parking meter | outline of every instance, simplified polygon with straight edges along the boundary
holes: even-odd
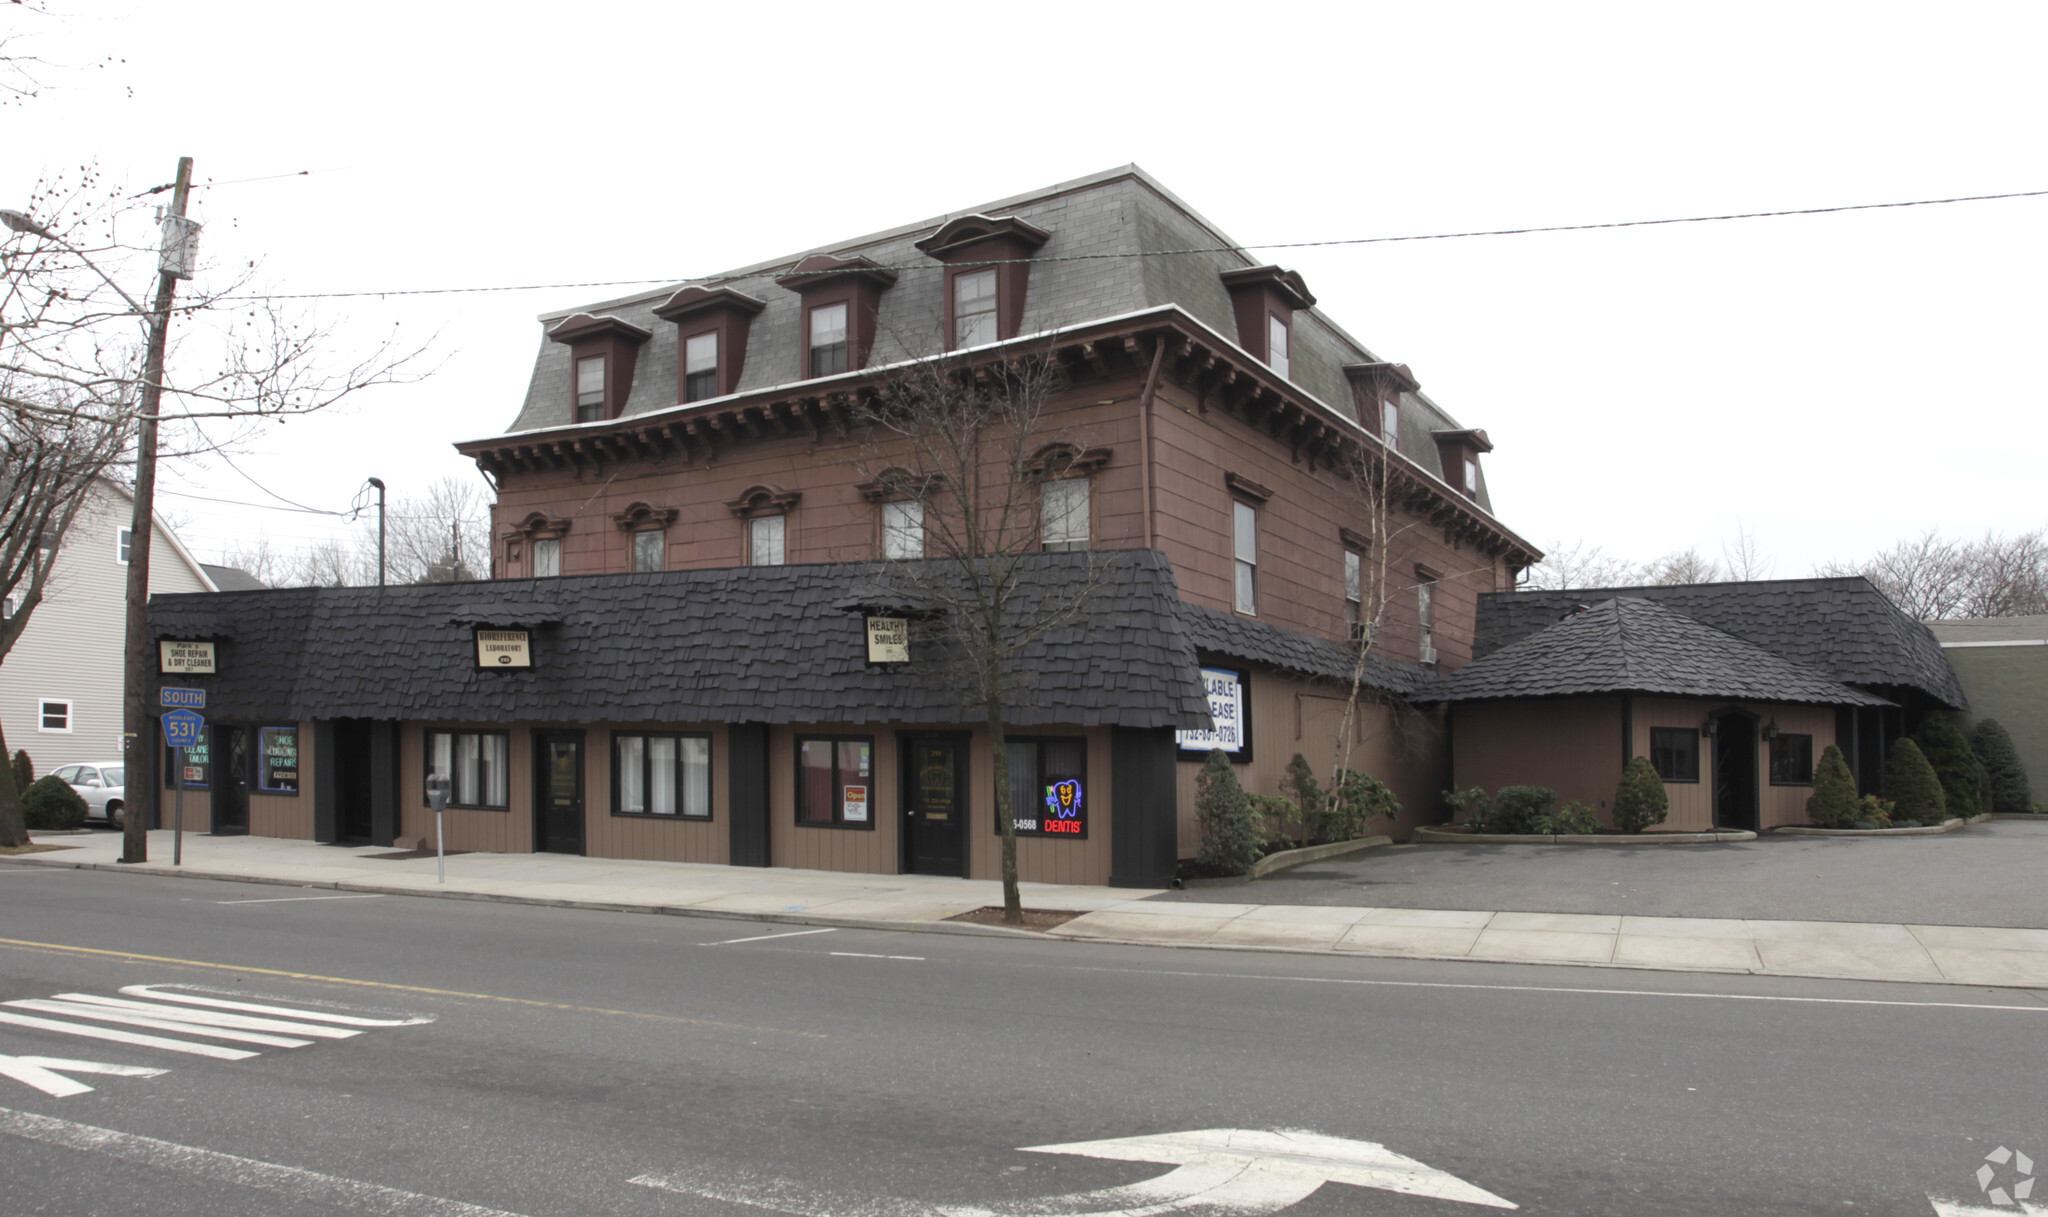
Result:
[[[430,805],[436,817],[437,859],[437,882],[445,883],[445,840],[443,830],[443,812],[446,806],[451,784],[449,778],[438,773],[430,773],[426,780],[426,790]]]

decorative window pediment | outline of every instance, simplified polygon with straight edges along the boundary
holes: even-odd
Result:
[[[600,337],[617,337],[636,344],[644,343],[653,336],[651,332],[613,316],[602,316],[584,313],[572,316],[560,322],[547,333],[551,341],[571,344]]]
[[[1340,527],[1340,541],[1345,548],[1364,554],[1370,552],[1374,546],[1370,538],[1348,527]]]
[[[945,484],[944,474],[919,473],[891,465],[881,471],[873,478],[855,486],[864,499],[876,503],[925,500]]]
[[[928,255],[942,261],[950,260],[950,256],[987,241],[1003,238],[1020,243],[1026,252],[1035,250],[1050,240],[1050,233],[1014,216],[992,217],[978,213],[957,217],[940,226],[934,233],[914,243],[914,247]]]
[[[680,322],[702,313],[717,309],[731,309],[747,316],[757,315],[766,308],[766,303],[729,288],[706,288],[699,286],[691,286],[680,290],[653,311],[656,316],[672,322]]]
[[[613,522],[623,531],[638,532],[663,529],[672,524],[679,514],[678,509],[670,507],[657,507],[644,502],[634,502],[623,510],[612,515]]]
[[[1038,449],[1024,466],[1025,475],[1037,479],[1047,479],[1074,476],[1090,476],[1110,462],[1113,452],[1108,446],[1085,449],[1070,443],[1055,441]]]
[[[758,484],[741,493],[738,497],[726,504],[736,517],[744,519],[786,514],[796,506],[801,497],[801,491],[786,491],[770,484]]]
[[[853,278],[867,282],[879,289],[886,289],[894,284],[898,277],[896,272],[883,268],[866,257],[839,258],[828,254],[816,254],[805,258],[776,280],[777,284],[790,290],[804,292],[844,279]]]
[[[510,535],[535,541],[542,540],[557,540],[563,537],[572,525],[570,520],[549,517],[537,510],[512,526]]]
[[[1233,495],[1256,504],[1263,504],[1272,498],[1273,490],[1261,483],[1234,472],[1226,472],[1225,477],[1226,485]]]

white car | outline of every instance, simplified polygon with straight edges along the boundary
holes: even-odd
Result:
[[[121,762],[61,766],[52,773],[69,784],[84,798],[88,805],[88,819],[98,818],[115,828],[121,828],[124,803],[124,767]]]

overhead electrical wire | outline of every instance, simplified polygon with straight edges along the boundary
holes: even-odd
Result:
[[[1517,227],[1422,234],[1231,245],[1148,251],[1121,251],[941,264],[927,263],[873,267],[902,273],[1023,262],[1034,264],[1244,252],[1250,250],[1282,250],[1544,234],[1832,214],[1859,211],[1909,208],[2048,196],[2048,189],[1979,195],[1647,219]],[[705,276],[436,288],[384,289],[294,293],[270,293],[222,296],[224,301],[328,299],[501,293],[716,282],[740,277],[728,273]],[[789,266],[753,272],[749,276],[788,272]]]

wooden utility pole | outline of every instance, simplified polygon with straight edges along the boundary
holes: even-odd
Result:
[[[147,831],[154,822],[158,796],[154,744],[146,695],[153,667],[146,617],[154,517],[153,503],[158,437],[158,425],[170,314],[179,277],[190,277],[182,251],[160,248],[158,291],[149,320],[148,342],[138,403],[137,462],[126,595],[124,722],[124,755],[129,795],[125,809],[122,863],[141,863],[147,861]],[[173,196],[168,215],[182,221],[186,213],[193,163],[191,156],[179,160]],[[163,234],[164,242],[187,240],[182,224],[167,222]],[[184,773],[175,776],[182,786]]]

